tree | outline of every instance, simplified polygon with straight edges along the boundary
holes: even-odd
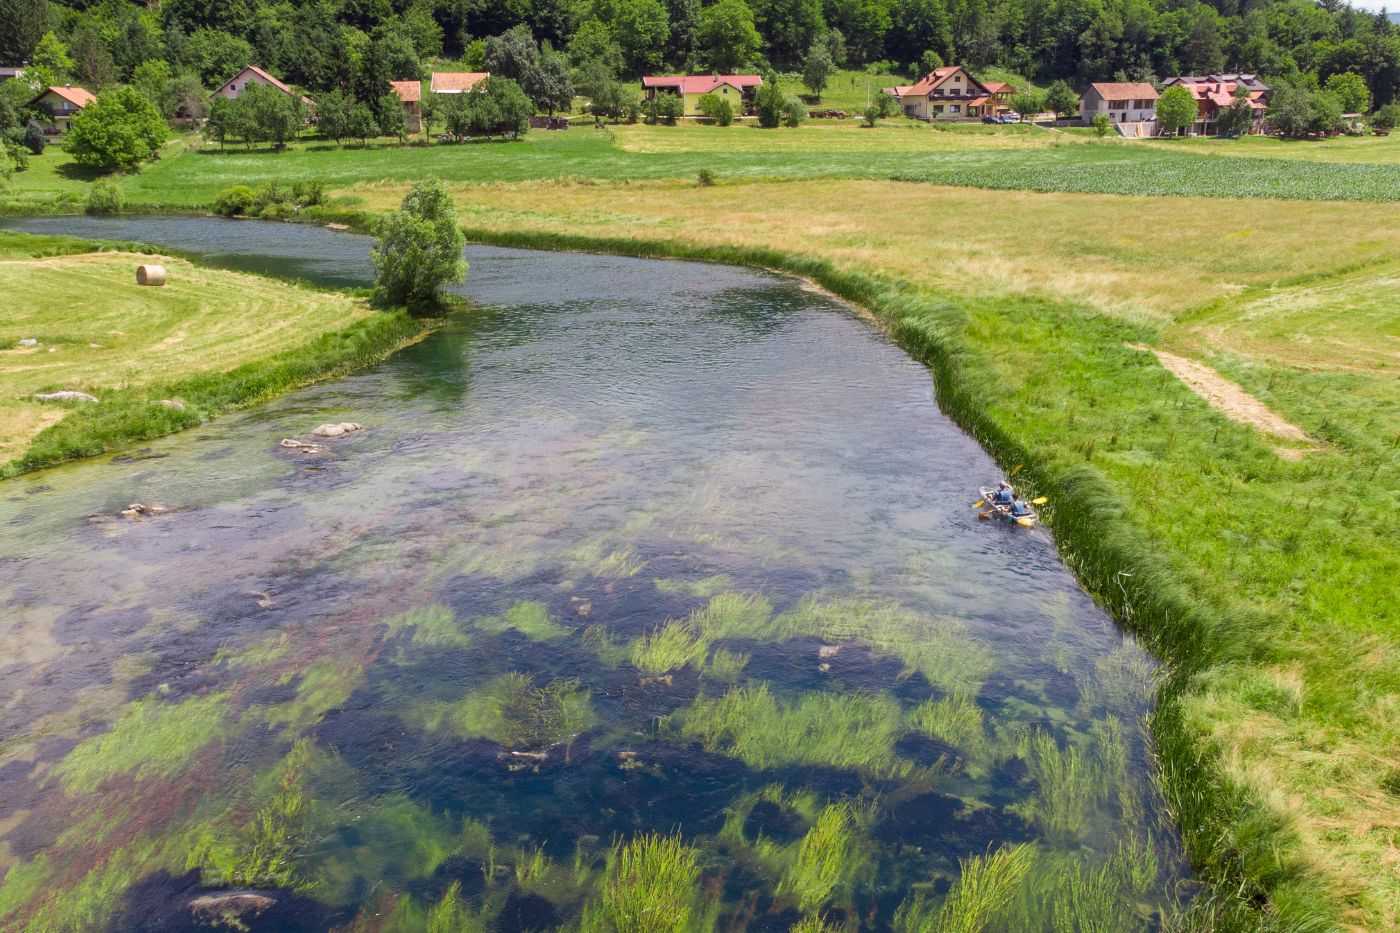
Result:
[[[324,138],[333,139],[339,146],[343,139],[350,135],[350,112],[356,102],[342,92],[337,90],[320,95],[317,104],[317,122],[320,135]]]
[[[41,125],[37,121],[30,119],[24,128],[22,140],[26,148],[34,155],[41,155],[45,150],[47,143],[47,138]]]
[[[1395,128],[1400,122],[1400,103],[1391,103],[1378,108],[1372,118],[1372,126],[1378,129],[1389,131]]]
[[[378,103],[378,116],[377,127],[380,135],[398,138],[401,146],[407,139],[407,123],[402,103],[396,94],[391,93],[382,96]]]
[[[878,121],[882,116],[881,108],[877,105],[872,104],[864,109],[863,116],[863,124],[867,127],[875,127]]]
[[[117,87],[103,92],[72,120],[64,145],[79,164],[106,171],[116,170],[133,171],[142,162],[155,157],[168,136],[168,128],[157,109],[137,91],[129,87]]]
[[[812,92],[819,101],[835,67],[829,47],[824,41],[814,43],[803,66],[803,82]]]
[[[791,95],[785,100],[783,108],[783,125],[790,128],[797,128],[805,119],[807,115],[806,107],[801,99]]]
[[[1331,75],[1326,81],[1325,90],[1337,98],[1344,112],[1364,114],[1370,111],[1371,99],[1370,91],[1363,77],[1353,72],[1344,72]]]
[[[31,77],[39,86],[57,86],[66,85],[71,82],[75,64],[69,53],[68,46],[58,39],[53,32],[47,32],[39,40],[33,51],[27,76]]]
[[[382,218],[376,230],[378,240],[371,254],[376,271],[375,295],[379,302],[389,305],[404,305],[414,311],[436,308],[441,302],[440,293],[443,286],[464,280],[468,267],[462,255],[466,239],[457,224],[450,198],[440,181],[433,179],[416,183],[402,202],[401,209]]]
[[[485,70],[491,74],[509,78],[528,86],[540,64],[540,51],[528,26],[518,25],[503,34],[489,38],[486,43]]]
[[[1070,118],[1079,108],[1079,98],[1066,81],[1060,80],[1051,84],[1047,92],[1044,105],[1058,116],[1064,118]]]
[[[485,93],[494,113],[495,121],[488,131],[494,133],[506,133],[516,139],[528,131],[530,117],[536,112],[533,103],[517,82],[504,78],[493,77],[485,81]]]
[[[763,38],[768,58],[774,63],[784,66],[798,66],[813,43],[826,29],[821,0],[754,0],[753,8],[757,29]]]
[[[684,105],[680,95],[667,92],[657,92],[648,103],[649,117],[649,122],[655,124],[674,125],[683,114]]]
[[[1244,85],[1238,85],[1232,103],[1218,111],[1216,125],[1218,135],[1232,138],[1248,134],[1253,125],[1254,113],[1249,101],[1248,90]]]
[[[662,51],[669,40],[670,30],[668,14],[665,6],[658,0],[610,0],[613,16],[611,23],[615,38],[622,49],[625,66],[634,73],[645,73],[658,67],[662,60]]]
[[[5,25],[0,31],[0,61],[11,63],[34,61],[34,53],[38,43],[48,29],[49,15],[47,0],[0,0],[0,23]]]
[[[250,44],[242,39],[224,32],[210,29],[199,29],[190,36],[186,49],[187,62],[197,72],[204,83],[210,86],[217,86],[230,78],[251,62],[253,53]]]
[[[170,117],[171,113],[167,111],[165,104],[168,86],[173,76],[171,66],[163,59],[151,59],[140,64],[133,73],[130,84],[136,89],[161,111],[163,116]]]
[[[712,70],[719,73],[733,73],[746,67],[758,53],[762,40],[754,24],[754,15],[746,0],[719,0],[701,11],[695,42],[703,62]]]
[[[558,111],[570,111],[575,90],[566,55],[555,51],[548,41],[541,43],[539,65],[532,85],[524,88],[536,108],[552,115]]]
[[[300,96],[285,93],[268,85],[257,83],[249,83],[240,94],[239,101],[246,108],[258,139],[271,141],[278,150],[283,149],[289,139],[295,138],[305,125],[305,109]]]
[[[1032,88],[1026,88],[1015,93],[1011,100],[1012,108],[1026,118],[1031,118],[1043,111],[1046,105],[1046,95]]]
[[[210,95],[196,75],[190,72],[181,72],[167,83],[162,108],[167,118],[180,118],[197,121],[203,119],[210,110]]]
[[[616,119],[622,116],[628,102],[627,92],[606,65],[599,61],[585,66],[579,71],[578,80],[579,90],[589,97],[588,112],[597,117]]]
[[[1197,103],[1191,91],[1180,85],[1172,85],[1164,90],[1158,100],[1156,109],[1157,121],[1164,135],[1175,135],[1181,130],[1192,125],[1197,118]]]
[[[782,121],[786,98],[780,86],[776,73],[770,71],[764,78],[754,97],[754,105],[760,126],[766,128],[776,128]]]
[[[623,58],[621,48],[614,38],[610,29],[597,18],[586,20],[575,32],[567,47],[567,54],[572,65],[579,69],[595,63],[604,66],[614,78],[622,68]]]
[[[936,51],[930,49],[924,51],[920,57],[918,70],[921,75],[926,75],[944,66],[944,61],[941,55]]]
[[[375,113],[365,104],[356,102],[351,105],[347,113],[345,131],[347,136],[361,139],[362,146],[367,146],[368,138],[377,131],[377,122]]]
[[[87,25],[73,32],[70,43],[70,53],[73,59],[76,75],[80,83],[89,88],[100,89],[113,83],[116,79],[116,64],[106,44],[96,30]]]

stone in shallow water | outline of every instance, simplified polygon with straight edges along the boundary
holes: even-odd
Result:
[[[234,891],[224,893],[203,895],[193,898],[189,903],[190,911],[202,920],[216,919],[227,920],[234,918],[239,920],[256,917],[276,905],[277,900],[273,897],[253,891]]]
[[[330,423],[323,424],[314,429],[312,433],[314,436],[327,438],[338,437],[361,430],[362,426],[358,423],[348,422]]]

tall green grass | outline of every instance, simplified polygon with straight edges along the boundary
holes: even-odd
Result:
[[[797,899],[799,907],[804,913],[816,910],[828,903],[840,884],[854,872],[857,853],[856,829],[849,805],[838,802],[823,809],[815,824],[800,841],[795,860],[778,887],[778,893],[791,895]]]
[[[678,835],[645,834],[615,845],[610,855],[600,898],[586,909],[581,925],[581,933],[692,933],[701,917],[699,881],[700,871],[697,851],[683,842]]]
[[[901,903],[896,913],[893,926],[896,933],[982,933],[1011,902],[1035,860],[1035,848],[1027,844],[1001,848],[989,854],[960,860],[960,875],[939,907],[934,908],[921,892]]]

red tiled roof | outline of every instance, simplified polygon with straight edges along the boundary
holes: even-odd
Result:
[[[928,74],[908,90],[911,95],[927,95],[955,73],[961,71],[966,71],[961,66],[949,65],[936,69]],[[987,90],[986,86],[977,81],[971,74],[967,73],[970,86],[975,86]]]
[[[1152,84],[1144,82],[1095,82],[1090,85],[1104,100],[1148,99],[1155,100],[1160,96]]]
[[[390,81],[393,91],[403,103],[419,102],[421,98],[421,82],[417,80],[408,80],[404,81]]]
[[[705,94],[724,84],[740,89],[762,85],[762,77],[756,74],[742,75],[685,75],[663,76],[644,76],[642,82],[644,88],[675,88],[681,94]]]
[[[1010,84],[1005,82],[983,82],[983,86],[992,94],[1010,92],[1014,91],[1014,87]]]
[[[900,98],[909,92],[912,86],[905,85],[901,86],[888,87],[882,88],[882,92],[897,98]]]
[[[250,71],[274,87],[289,95],[294,93],[290,87],[257,65],[249,64],[221,86],[220,91],[235,81],[245,72]]]
[[[489,77],[489,72],[432,72],[430,91],[434,93],[463,93],[471,90],[479,83]]]
[[[44,89],[33,101],[36,101],[48,93],[52,93],[66,100],[79,108],[84,108],[96,99],[92,93],[81,87],[75,86],[52,86]]]

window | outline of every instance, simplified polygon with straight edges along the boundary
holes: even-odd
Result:
[[[936,104],[933,109],[935,113],[944,113],[944,105],[940,104]]]
[[[1129,101],[1127,100],[1108,100],[1108,108],[1111,110],[1124,110],[1128,109]]]
[[[949,109],[951,113],[960,113],[960,106],[957,104],[952,104]]]
[[[1132,103],[1136,109],[1145,110],[1152,110],[1155,106],[1155,101],[1151,100],[1136,100]]]

